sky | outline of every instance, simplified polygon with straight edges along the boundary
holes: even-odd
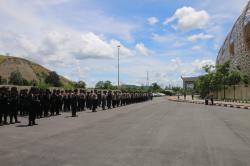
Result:
[[[147,71],[149,75],[149,83],[156,82],[163,87],[170,85],[175,86],[182,85],[181,76],[198,76],[203,74],[202,67],[207,64],[215,64],[216,58],[219,50],[222,45],[224,40],[247,3],[247,0],[131,0],[0,0],[0,54],[9,54],[13,56],[26,58],[42,65],[73,81],[78,81],[82,80],[86,82],[88,87],[94,87],[97,81],[111,80],[113,84],[117,85],[117,46],[120,45],[120,84],[126,84],[145,85],[147,82]]]

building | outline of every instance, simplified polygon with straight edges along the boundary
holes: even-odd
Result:
[[[217,57],[216,63],[219,64],[225,63],[226,61],[230,61],[231,65],[231,69],[234,70],[238,71],[244,75],[246,75],[250,77],[250,3],[249,1],[243,12],[239,17],[235,23],[232,29],[226,38],[223,45],[220,50]]]
[[[193,89],[194,87],[194,85],[195,81],[199,78],[197,77],[181,77],[183,81],[183,89]]]

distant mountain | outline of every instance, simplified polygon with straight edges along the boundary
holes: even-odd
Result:
[[[34,80],[38,82],[44,82],[45,78],[49,75],[50,70],[40,65],[25,59],[17,57],[0,55],[0,76],[6,79],[7,81],[9,77],[12,72],[19,71],[22,75],[25,80],[30,81]],[[65,86],[72,85],[72,81],[71,81],[67,79],[62,76],[60,76],[60,80],[64,87]]]

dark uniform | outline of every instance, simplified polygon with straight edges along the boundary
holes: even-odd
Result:
[[[42,96],[42,92],[41,91],[37,91],[36,97],[38,98],[39,102],[37,106],[36,115],[37,119],[39,119],[43,117],[43,109],[41,103]]]
[[[66,91],[66,94],[64,96],[64,110],[67,112],[71,110],[71,106],[70,108],[71,104],[71,100],[70,91]]]
[[[112,99],[112,95],[111,91],[109,91],[106,98],[107,98],[107,105],[108,109],[111,109]]]
[[[48,90],[47,89],[45,93],[44,91],[41,97],[41,106],[43,114],[44,117],[48,117],[49,110],[50,104],[50,95]]]
[[[50,112],[51,116],[54,116],[57,108],[56,104],[57,106],[57,98],[56,91],[53,91],[52,96],[51,94],[50,105]]]
[[[79,97],[79,107],[80,111],[85,111],[85,110],[86,96],[84,91],[81,91]]]
[[[8,89],[5,89],[2,95],[2,110],[4,119],[4,123],[3,124],[7,125],[8,124],[7,119],[7,118],[9,114],[8,109],[9,109],[8,106],[9,105],[8,102],[9,93]]]
[[[97,94],[98,100],[98,107],[101,107],[102,97],[102,95],[100,91],[99,90]]]
[[[103,93],[102,91],[101,97],[102,109],[105,110],[106,110],[107,97],[106,92],[105,90]]]
[[[28,97],[29,101],[30,101],[28,106],[29,108],[29,124],[28,124],[29,126],[36,125],[37,125],[35,121],[36,117],[36,111],[39,106],[38,106],[40,101],[39,100],[38,96],[36,96],[36,94],[31,92]]]
[[[112,95],[112,107],[115,108],[116,106],[117,99],[117,95],[116,92],[113,92]]]
[[[92,112],[96,112],[96,110],[98,106],[98,97],[96,93],[96,91],[94,91],[91,96],[92,106]]]
[[[1,87],[0,92],[0,126],[4,125],[3,124],[3,90]]]
[[[56,94],[55,109],[56,115],[60,115],[60,112],[62,108],[62,97],[59,90],[58,90]]]
[[[91,109],[91,96],[90,92],[87,92],[86,99],[86,105],[87,109]]]
[[[11,91],[11,93],[9,99],[9,105],[10,119],[10,123],[13,124],[14,124],[13,119],[14,117],[15,123],[20,123],[20,120],[19,122],[17,118],[18,112],[18,93],[16,88],[12,88]]]
[[[76,116],[77,108],[78,101],[77,96],[77,89],[76,91],[75,89],[74,94],[70,95],[72,96],[71,101],[72,116],[72,117],[76,117],[77,115]]]

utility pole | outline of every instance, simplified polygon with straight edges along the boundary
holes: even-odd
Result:
[[[147,80],[146,85],[148,88],[149,84],[149,74],[147,70]]]
[[[120,52],[120,45],[117,46],[118,50],[118,85],[117,83],[118,87],[117,87],[119,90],[120,80],[120,72],[119,74],[120,70],[120,63],[119,65],[120,58],[120,54],[119,56]]]

